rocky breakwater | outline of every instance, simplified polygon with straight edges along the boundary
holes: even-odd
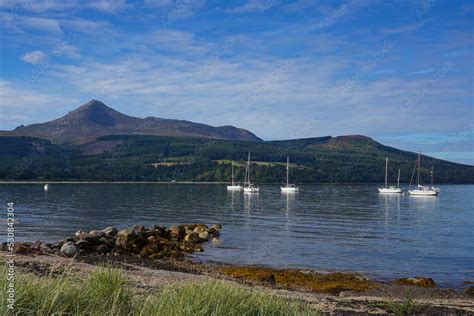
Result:
[[[119,230],[113,227],[109,227],[102,230],[95,230],[88,232],[77,231],[74,236],[69,237],[64,240],[54,243],[37,242],[33,243],[16,243],[14,252],[20,254],[29,254],[33,255],[50,254],[57,254],[68,257],[73,257],[79,255],[85,255],[95,253],[106,255],[128,255],[151,259],[162,259],[171,258],[178,259],[183,257],[185,253],[202,252],[203,248],[202,243],[209,241],[217,242],[220,234],[221,225],[213,225],[209,227],[203,224],[192,224],[188,225],[175,225],[168,228],[163,226],[154,226],[147,228],[141,225],[135,225],[129,228]],[[2,244],[2,250],[7,250],[7,243]]]

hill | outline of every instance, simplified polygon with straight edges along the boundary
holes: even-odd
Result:
[[[89,143],[76,145],[55,144],[47,140],[29,137],[9,136],[0,137],[0,180],[37,180],[114,181],[230,181],[230,160],[237,161],[236,175],[237,179],[243,179],[244,165],[249,150],[252,154],[254,178],[255,182],[266,182],[281,183],[285,176],[284,164],[288,155],[292,164],[290,173],[293,181],[297,183],[315,183],[319,182],[340,183],[353,183],[384,182],[384,158],[389,157],[389,179],[394,182],[400,167],[402,182],[409,182],[412,174],[416,154],[385,146],[367,137],[358,135],[334,137],[325,137],[280,141],[268,141],[256,142],[195,138],[163,137],[135,135],[114,135],[101,137]],[[429,170],[434,166],[436,183],[474,183],[474,167],[422,156],[422,176],[428,181]]]
[[[166,119],[155,117],[140,118],[129,116],[119,112],[96,100],[92,100],[81,106],[75,110],[60,118],[49,122],[18,127],[14,131],[1,133],[5,135],[28,136],[49,139],[56,143],[71,143],[78,144],[91,142],[102,136],[109,135],[116,135],[133,134],[178,137],[189,137],[236,140],[249,141],[260,141],[262,140],[247,130],[230,126],[213,127],[208,125],[181,120]]]

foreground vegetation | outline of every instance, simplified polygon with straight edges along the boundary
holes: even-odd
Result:
[[[230,283],[220,281],[200,283],[189,283],[170,286],[154,290],[138,290],[131,285],[120,271],[107,268],[96,269],[88,278],[80,278],[65,274],[59,277],[37,276],[17,272],[15,285],[16,299],[14,312],[7,308],[5,294],[7,288],[6,271],[2,271],[1,279],[0,310],[0,315],[142,315],[316,315],[317,313],[304,303],[297,301],[292,301],[272,295],[266,292],[246,289]]]
[[[281,183],[286,177],[286,157],[290,155],[291,167],[291,180],[297,183],[331,183],[384,182],[385,156],[390,159],[389,180],[395,182],[400,167],[402,184],[409,182],[412,175],[416,155],[380,144],[367,137],[357,136],[333,138],[327,137],[281,141],[255,142],[131,135],[123,136],[105,136],[89,144],[73,145],[58,145],[46,140],[28,137],[6,136],[0,137],[0,180],[45,180],[98,181],[213,181],[229,182],[231,178],[231,160],[236,161],[235,175],[236,181],[244,181],[244,165],[250,150],[254,163],[252,180],[259,183]],[[458,183],[474,183],[474,167],[458,164],[423,156],[422,163],[422,179],[428,183],[431,166],[435,171],[435,182]]]

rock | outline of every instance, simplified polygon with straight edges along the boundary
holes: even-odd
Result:
[[[178,226],[174,225],[169,228],[169,230],[170,236],[179,239],[177,240],[181,240],[184,237],[185,233],[185,231],[184,226]]]
[[[92,230],[94,231],[90,231],[89,234],[90,236],[97,237],[102,238],[100,237],[105,237],[105,232],[97,230]]]
[[[268,275],[263,275],[261,278],[261,282],[267,283],[275,285],[276,283],[275,277],[274,274],[270,274]]]
[[[76,247],[77,247],[82,250],[86,250],[90,249],[90,243],[88,241],[84,240],[79,240],[75,243]]]
[[[204,241],[208,241],[210,236],[209,237],[209,233],[206,231],[202,231],[204,232],[199,233],[199,238]]]
[[[84,234],[84,232],[80,230],[78,230],[77,232],[76,230],[75,236],[78,237],[83,234]]]
[[[221,230],[222,228],[223,227],[219,224],[214,224],[212,225],[211,225],[210,229]]]
[[[135,225],[131,227],[131,229],[138,233],[142,233],[141,234],[145,232],[146,229],[145,228],[143,225]]]
[[[102,232],[104,232],[106,236],[116,236],[118,231],[116,228],[112,227],[108,227],[102,230]]]
[[[116,240],[115,245],[120,248],[128,251],[134,254],[137,254],[145,243],[146,242],[141,235],[137,231],[132,228],[129,228],[118,231]]]
[[[471,286],[465,289],[465,293],[470,296],[474,296],[474,286]]]
[[[184,238],[184,239],[186,242],[195,243],[200,242],[199,234],[192,232],[193,233],[188,233]]]
[[[209,233],[214,236],[217,237],[221,236],[220,235],[220,231],[219,230],[215,228],[211,228],[210,230],[209,228]]]
[[[27,254],[29,252],[29,248],[28,244],[24,243],[15,243],[14,248],[14,253],[19,254]]]
[[[202,233],[203,232],[207,231],[207,226],[202,224],[198,224],[198,226],[197,224],[193,231],[198,234]]]
[[[423,287],[432,288],[436,287],[436,283],[430,278],[416,277],[412,277],[414,278],[401,278],[394,281],[393,283],[399,285],[410,285]]]
[[[203,245],[198,244],[194,245],[194,246],[193,250],[197,252],[203,252],[204,250],[202,246]]]
[[[96,251],[100,253],[105,254],[111,251],[110,247],[104,244],[100,244],[102,245],[97,246]]]
[[[78,252],[78,248],[76,246],[73,242],[66,242],[61,248],[61,253],[67,257],[73,257]]]
[[[216,237],[213,237],[211,241],[213,244],[217,244],[220,243],[220,239]]]

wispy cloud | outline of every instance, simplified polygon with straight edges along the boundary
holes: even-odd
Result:
[[[21,56],[21,58],[24,62],[34,64],[38,64],[44,61],[47,57],[47,55],[43,52],[39,50],[36,50],[31,52],[24,54],[26,55]]]

